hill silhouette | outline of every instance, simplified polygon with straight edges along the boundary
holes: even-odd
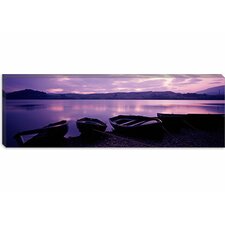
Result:
[[[29,89],[24,89],[26,90],[22,90],[9,93],[5,93],[3,90],[3,96],[7,99],[188,99],[192,100],[197,99],[224,99],[224,94],[218,95],[212,95],[197,93],[184,93],[186,94],[171,92],[172,91],[156,92],[151,91],[145,92],[127,92],[105,93],[83,94],[70,93],[56,94],[55,94]]]
[[[199,91],[199,92],[196,93],[201,94],[216,95],[224,95],[225,87],[223,84],[222,86],[220,86],[214,87]]]

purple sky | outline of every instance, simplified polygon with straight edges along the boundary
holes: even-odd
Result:
[[[6,92],[10,92],[25,89],[31,89],[38,90],[50,93],[96,93],[119,92],[129,92],[152,91],[171,91],[183,93],[191,92],[195,92],[216,86],[225,85],[225,79],[222,75],[214,74],[196,75],[192,74],[170,75],[111,75],[104,74],[98,75],[34,75],[23,75],[3,75],[3,88]]]

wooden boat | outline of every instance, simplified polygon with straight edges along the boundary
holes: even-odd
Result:
[[[225,115],[223,114],[187,114],[186,120],[194,126],[198,128],[211,129],[216,130],[214,129],[223,128],[224,130],[225,124]]]
[[[106,130],[107,126],[105,123],[100,120],[92,118],[84,117],[86,118],[84,118],[77,120],[76,125],[77,123],[77,128],[79,129],[80,133],[84,134],[87,133],[87,134],[92,133],[96,131],[104,132]]]
[[[186,117],[186,114],[171,114],[157,113],[157,117],[162,121],[163,125],[168,126],[166,127],[170,127],[174,129],[177,129],[184,125],[185,122],[184,121]]]
[[[56,147],[58,142],[58,141],[64,137],[68,130],[68,124],[66,120],[64,120],[62,121],[50,124],[42,128],[38,129],[30,130],[21,132],[16,134],[14,137],[19,145],[22,146],[38,147],[39,146],[51,146],[55,144],[56,142]],[[26,142],[25,142],[23,137],[27,135],[36,135]]]
[[[130,132],[138,134],[142,134],[146,132],[147,135],[150,132],[156,132],[161,131],[162,127],[162,123],[161,120],[155,117],[138,116],[128,115],[118,115],[120,116],[113,117],[109,119],[110,122],[112,126],[116,131],[123,132]]]
[[[217,128],[224,127],[224,114],[168,114],[158,113],[157,115],[159,119],[161,119],[164,125],[167,126],[175,128],[175,127],[188,126],[194,128],[194,127],[199,128],[205,128],[203,129],[210,128],[214,129]]]
[[[182,119],[185,117],[186,117],[187,114],[169,114],[161,113],[157,113],[158,118],[165,119],[163,120],[168,119],[179,119],[177,120]]]

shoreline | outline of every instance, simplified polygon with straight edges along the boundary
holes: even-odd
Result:
[[[116,132],[107,132],[104,134],[95,134],[92,136],[83,136],[81,135],[77,137],[71,137],[67,138],[65,147],[125,147],[129,148],[136,147],[154,148],[161,147],[173,148],[186,147],[225,147],[224,131],[223,129],[217,130],[195,130],[187,128],[183,128],[178,131],[168,133],[164,133],[159,139],[148,137],[141,137],[115,133]]]

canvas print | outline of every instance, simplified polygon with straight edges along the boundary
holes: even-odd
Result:
[[[3,90],[2,98],[3,108],[2,124],[3,144],[7,147],[66,147],[70,148],[81,147],[145,147],[149,148],[158,147],[225,147],[224,133],[225,111],[225,100],[224,96],[225,80],[223,75],[217,74],[101,74],[17,74],[4,74],[2,78]]]

